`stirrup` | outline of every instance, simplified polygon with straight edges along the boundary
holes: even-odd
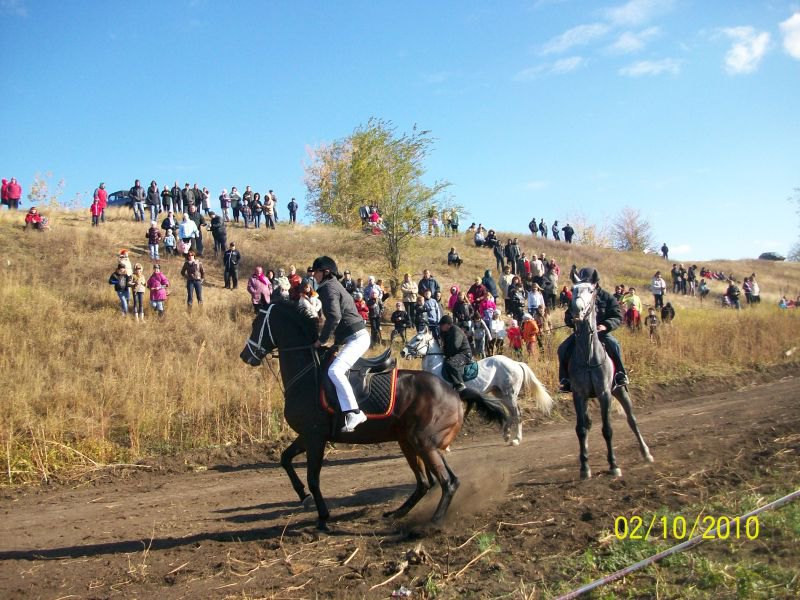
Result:
[[[614,376],[614,389],[627,386],[630,382],[628,377],[625,372],[617,372]]]
[[[345,422],[344,426],[341,430],[341,432],[346,433],[353,432],[356,427],[363,422],[367,421],[367,417],[365,413],[359,410],[360,411],[345,413]]]

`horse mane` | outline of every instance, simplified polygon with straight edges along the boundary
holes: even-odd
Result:
[[[312,343],[318,340],[319,334],[317,321],[309,316],[302,308],[298,302],[292,301],[284,302],[275,302],[275,309],[279,310],[282,318],[286,317],[289,322],[298,329],[301,335]]]

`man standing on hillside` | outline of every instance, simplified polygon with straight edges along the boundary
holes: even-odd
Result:
[[[229,248],[225,252],[223,261],[224,265],[224,283],[226,289],[236,289],[238,285],[238,266],[241,260],[241,256],[234,242],[231,242]]]
[[[298,203],[295,200],[293,197],[287,206],[289,214],[290,223],[296,223],[296,217],[297,211],[299,207]]]
[[[574,234],[574,229],[567,223],[565,227],[562,228],[562,232],[564,233],[565,242],[571,244]]]
[[[146,194],[145,189],[141,186],[140,182],[137,178],[133,187],[129,191],[129,196],[133,204],[134,217],[136,221],[144,221],[144,205],[146,198]]]
[[[418,285],[418,293],[422,296],[427,289],[431,292],[431,297],[435,297],[437,292],[440,292],[440,286],[436,279],[431,274],[429,270],[425,269],[423,272],[423,276]],[[438,318],[437,323],[438,325]]]
[[[660,250],[661,250],[662,256],[665,260],[668,260],[668,257],[669,249],[666,243],[667,242],[664,242]]]
[[[107,190],[105,189],[105,185],[102,181],[94,192],[93,196],[93,200],[97,200],[99,207],[100,213],[99,220],[105,224],[105,210],[107,206],[108,196]]]
[[[541,236],[545,238],[549,237],[548,236],[548,229],[543,219],[544,218],[542,218],[539,223],[539,231]]]
[[[202,263],[195,258],[194,252],[190,251],[184,264],[181,271],[181,275],[186,279],[187,285],[187,304],[190,311],[193,303],[193,291],[196,296],[199,305],[203,304],[202,295],[202,285],[204,277],[204,271]]]
[[[521,255],[521,251],[518,242],[518,238],[513,238],[506,247],[506,256],[514,274],[521,276],[525,274],[520,272],[518,264]]]
[[[197,206],[193,204],[188,204],[188,215],[190,220],[194,222],[197,228],[197,236],[195,239],[195,249],[198,257],[202,257],[204,248],[203,243],[203,229],[206,225],[205,219],[201,212],[199,211]]]
[[[560,230],[558,226],[558,220],[555,220],[552,226],[552,231],[553,239],[556,241],[560,241]]]
[[[173,186],[170,191],[171,192],[172,210],[176,213],[183,212],[183,208],[181,188],[176,180]]]

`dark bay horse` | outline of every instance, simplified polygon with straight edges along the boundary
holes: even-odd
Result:
[[[397,377],[394,411],[388,418],[368,420],[351,433],[340,433],[332,421],[334,417],[322,408],[319,398],[320,373],[317,352],[313,345],[317,338],[316,323],[307,317],[292,303],[277,303],[262,307],[255,318],[250,337],[240,356],[249,365],[258,366],[269,352],[277,348],[285,398],[284,415],[288,424],[299,435],[281,455],[281,461],[301,502],[309,497],[292,464],[293,458],[305,451],[307,458],[307,482],[318,511],[318,528],[326,530],[329,513],[320,490],[320,474],[326,442],[333,441],[354,444],[369,444],[397,441],[416,478],[416,488],[408,499],[398,508],[384,515],[388,517],[403,517],[414,507],[430,488],[426,473],[433,473],[441,488],[442,495],[433,517],[434,522],[442,521],[460,481],[447,464],[441,451],[454,441],[462,426],[465,402],[488,421],[505,425],[506,415],[500,403],[470,390],[462,391],[461,396],[440,378],[422,371],[400,370]]]
[[[568,368],[577,420],[576,428],[580,449],[580,471],[581,479],[591,478],[591,470],[588,464],[588,448],[587,435],[591,425],[588,409],[589,398],[595,397],[599,400],[603,424],[602,431],[607,447],[607,454],[610,473],[615,476],[622,476],[621,469],[617,465],[612,443],[612,431],[609,412],[612,395],[619,401],[625,412],[629,426],[636,436],[642,456],[648,462],[653,462],[653,458],[639,430],[633,411],[632,403],[626,386],[613,388],[614,366],[598,336],[596,317],[596,285],[589,283],[579,283],[573,289],[573,298],[570,308],[575,326],[575,342]]]

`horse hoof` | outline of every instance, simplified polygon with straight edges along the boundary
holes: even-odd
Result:
[[[326,521],[322,520],[319,520],[317,524],[317,530],[323,532],[328,532],[330,531]]]
[[[315,508],[315,502],[312,495],[307,495],[306,496],[301,502],[303,508],[307,511],[311,510]]]
[[[654,463],[654,459],[651,454],[647,454],[644,458],[647,463]]]
[[[622,476],[622,472],[620,468],[616,467],[617,468],[610,469],[609,472],[612,476],[616,477],[620,477]]]
[[[521,440],[515,439],[511,441],[511,445],[514,446],[519,446]]]
[[[587,480],[591,478],[591,473],[590,469],[585,471],[581,471],[581,475],[580,476],[581,480]]]

